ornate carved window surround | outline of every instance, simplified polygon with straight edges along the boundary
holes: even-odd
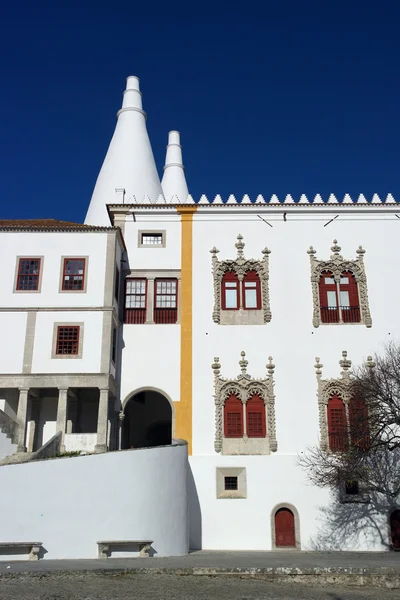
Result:
[[[259,260],[251,259],[246,259],[243,252],[245,245],[243,241],[243,237],[239,234],[235,246],[237,249],[237,258],[220,261],[216,258],[219,251],[215,246],[209,251],[212,255],[212,268],[214,287],[214,303],[213,318],[214,322],[223,325],[258,325],[270,322],[271,318],[269,287],[269,257],[270,251],[267,247],[262,250],[263,258]],[[227,272],[232,272],[236,274],[239,281],[239,306],[238,310],[225,310],[222,308],[221,295],[221,289],[223,277]],[[247,272],[255,272],[258,276],[260,281],[262,305],[260,309],[253,309],[245,308],[244,289],[243,283]]]
[[[242,372],[234,379],[227,379],[220,376],[220,370],[219,357],[214,358],[212,366],[214,375],[215,423],[215,438],[214,447],[216,452],[226,455],[264,455],[277,451],[275,416],[275,407],[274,384],[273,376],[275,367],[270,356],[267,366],[268,377],[259,379],[252,378],[247,372],[248,361],[244,359],[246,353],[242,351],[239,363]],[[231,394],[236,395],[243,403],[244,435],[240,438],[227,438],[224,434],[224,404]],[[256,438],[247,436],[246,417],[246,403],[254,395],[259,396],[264,402],[266,414],[266,437]]]
[[[324,261],[316,259],[316,251],[311,245],[307,253],[309,254],[311,266],[311,279],[313,302],[313,326],[317,328],[322,324],[328,324],[321,321],[321,310],[319,292],[319,282],[323,272],[331,272],[334,279],[338,290],[340,285],[341,274],[345,272],[349,272],[353,274],[357,285],[360,308],[360,319],[357,324],[363,324],[367,327],[372,327],[372,321],[369,307],[367,281],[364,260],[365,251],[360,244],[356,252],[358,256],[353,260],[344,259],[340,253],[341,247],[337,245],[337,240],[333,240],[333,245],[331,249],[333,253],[328,261]],[[339,310],[339,315],[338,324],[344,324],[341,310]],[[355,321],[346,321],[353,324]]]
[[[323,366],[320,362],[320,358],[317,356],[315,365],[317,380],[317,393],[319,412],[320,442],[322,450],[329,451],[328,415],[328,404],[330,399],[335,396],[341,399],[345,407],[347,425],[350,421],[349,412],[349,405],[353,395],[353,381],[349,371],[352,363],[347,357],[347,351],[342,351],[342,358],[339,362],[342,369],[340,374],[342,378],[322,380],[322,370]],[[371,368],[375,366],[371,356],[368,355],[366,365]],[[349,444],[351,444],[350,431],[348,432],[349,440]]]

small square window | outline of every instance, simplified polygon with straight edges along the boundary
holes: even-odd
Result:
[[[345,484],[345,491],[346,495],[358,495],[359,493],[359,485],[358,481],[347,481]]]
[[[224,479],[224,489],[227,490],[238,490],[238,477],[234,476],[226,476]]]
[[[77,355],[79,352],[79,342],[80,326],[58,326],[57,332],[56,351],[56,355]]]
[[[153,247],[164,248],[165,246],[166,233],[164,230],[160,231],[142,231],[144,230],[138,232],[138,248],[148,248]]]

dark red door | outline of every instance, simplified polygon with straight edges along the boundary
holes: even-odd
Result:
[[[390,519],[391,532],[392,546],[394,550],[400,550],[400,510],[396,510],[391,514]]]
[[[295,547],[295,529],[294,516],[292,512],[287,508],[281,508],[276,512],[275,517],[275,525],[276,547]]]

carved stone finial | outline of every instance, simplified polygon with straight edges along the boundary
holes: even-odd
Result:
[[[241,373],[242,375],[246,375],[247,373],[247,368],[248,362],[249,361],[245,360],[245,353],[243,350],[241,353],[241,357],[242,357],[239,363],[241,369]]]
[[[237,248],[238,253],[238,257],[243,257],[243,250],[245,246],[245,243],[241,240],[243,240],[243,237],[240,233],[237,237],[237,241],[238,240],[235,244],[236,249]]]
[[[365,255],[366,250],[360,245],[356,251],[356,252],[361,260],[362,257],[363,258],[364,253]]]
[[[315,255],[316,254],[316,250],[312,247],[314,246],[310,246],[308,250],[307,249],[307,253],[311,256]]]
[[[342,356],[343,356],[342,360],[339,361],[339,363],[344,372],[347,372],[351,366],[352,362],[351,360],[347,359],[347,351],[342,351]]]
[[[331,250],[335,256],[338,256],[341,250],[341,248],[338,244],[338,243],[336,239],[333,240],[333,245],[331,248]]]
[[[213,255],[212,258],[215,259],[217,258],[217,253],[219,253],[219,250],[214,246],[210,251],[211,254]]]
[[[266,247],[262,250],[262,254],[265,256],[269,255],[272,252]]]
[[[316,370],[316,375],[321,377],[322,373],[323,364],[320,363],[320,359],[321,358],[317,357],[315,359],[315,364],[314,366]]]
[[[267,370],[269,376],[272,377],[274,373],[275,366],[272,361],[273,361],[272,356],[269,356],[268,359],[269,362],[268,363],[266,366]]]
[[[219,357],[214,357],[214,362],[211,366],[214,371],[214,376],[217,377],[219,376],[221,366],[219,362]]]
[[[373,359],[372,356],[368,356],[367,358],[366,365],[367,367],[372,369],[373,368],[377,365],[376,364]]]

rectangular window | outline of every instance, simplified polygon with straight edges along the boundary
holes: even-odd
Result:
[[[349,292],[347,291],[342,291],[341,289],[340,294],[340,303],[341,307],[350,307]]]
[[[19,260],[16,290],[19,291],[38,291],[39,287],[40,263],[40,258],[20,258]]]
[[[84,290],[85,264],[85,258],[64,258],[63,274],[62,289],[64,291],[80,291]]]
[[[80,326],[58,326],[57,330],[56,349],[56,355],[77,355],[79,352],[79,348]]]
[[[224,489],[227,490],[238,490],[238,477],[232,476],[227,476],[225,477],[224,478]]]
[[[238,297],[237,291],[238,287],[236,282],[232,282],[226,281],[225,284],[225,309],[238,309],[238,300],[237,295]]]
[[[257,282],[246,281],[244,285],[245,298],[244,300],[246,309],[258,309],[257,296]]]
[[[337,296],[335,291],[327,291],[328,307],[331,308],[336,308],[337,306]]]
[[[177,322],[177,285],[178,283],[176,279],[155,279],[155,292],[154,315],[154,319],[155,323],[173,324]]]
[[[227,412],[227,416],[226,437],[242,437],[243,435],[242,414],[238,412]]]
[[[117,302],[119,299],[119,295],[120,277],[119,270],[117,266],[116,267],[115,276],[114,295]]]
[[[127,279],[126,282],[125,305],[125,315],[124,322],[128,324],[143,324],[146,320],[146,308],[147,286],[147,279]]]
[[[141,245],[159,245],[163,245],[163,234],[161,233],[142,233],[141,236]]]
[[[249,437],[264,437],[265,435],[263,423],[263,415],[259,412],[247,412],[247,429]]]

